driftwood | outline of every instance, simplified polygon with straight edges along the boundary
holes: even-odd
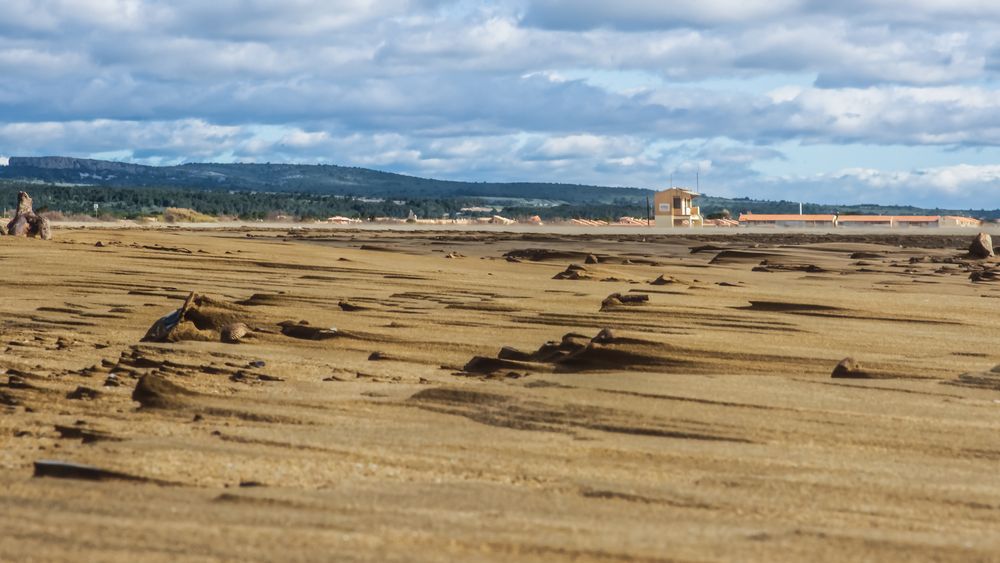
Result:
[[[6,234],[13,236],[38,237],[44,240],[51,240],[51,229],[48,219],[37,215],[33,210],[31,197],[25,192],[19,192],[17,209],[13,219],[6,225]]]

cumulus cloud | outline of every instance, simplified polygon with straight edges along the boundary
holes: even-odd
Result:
[[[968,147],[989,151],[1000,145],[1000,96],[995,85],[1000,63],[1000,4],[978,0],[850,0],[834,3],[811,0],[598,1],[570,0],[289,0],[9,0],[0,23],[0,149],[8,154],[124,155],[138,162],[165,163],[199,160],[329,162],[472,180],[535,180],[647,186],[663,185],[671,174],[700,173],[713,189],[733,195],[799,196],[801,189],[854,201],[874,197],[948,201],[967,192],[985,194],[999,179],[960,158]],[[931,169],[915,159],[910,170],[816,169],[812,175],[763,175],[759,165],[778,171],[793,158],[774,147],[787,144],[882,145],[900,152],[932,146],[949,165]]]

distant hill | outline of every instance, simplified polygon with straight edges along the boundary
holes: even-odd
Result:
[[[570,203],[612,203],[618,200],[644,201],[649,190],[551,183],[479,183],[436,180],[359,168],[330,165],[274,164],[222,164],[202,163],[159,167],[97,160],[62,157],[11,157],[8,166],[0,168],[0,178],[48,183],[79,184],[115,187],[162,187],[321,194],[330,195],[407,198],[481,198],[488,197],[513,198]]]
[[[450,212],[474,200],[505,209],[504,213],[520,216],[539,214],[544,218],[612,218],[625,215],[645,216],[647,199],[654,191],[645,189],[550,183],[484,183],[435,180],[361,168],[330,165],[272,164],[227,164],[197,163],[162,167],[67,157],[10,157],[8,166],[0,166],[0,182],[5,182],[9,191],[18,182],[49,185],[42,196],[51,209],[84,210],[94,203],[129,214],[169,206],[190,207],[204,213],[263,213],[275,210],[304,214],[311,209],[364,216],[381,213],[404,216],[410,208],[423,206],[427,213]],[[922,215],[961,215],[989,219],[1000,219],[1000,210],[929,209],[910,206],[804,204],[806,213]],[[742,212],[769,213],[798,213],[798,202],[766,201],[743,198],[723,198],[706,195],[698,200],[704,215],[729,210],[734,216]],[[88,186],[87,190],[64,190],[59,186]],[[329,197],[350,199],[351,203],[326,201]],[[245,192],[269,195],[249,197]],[[224,192],[238,192],[227,198]],[[368,202],[367,198],[389,202]]]

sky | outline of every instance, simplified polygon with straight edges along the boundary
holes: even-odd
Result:
[[[983,0],[495,0],[5,0],[0,8],[0,166],[8,156],[60,155],[109,159],[156,165],[206,161],[323,163],[365,167],[435,178],[477,181],[538,181],[657,188],[695,184],[711,195],[838,203],[905,203],[927,206],[1000,208],[1000,1]]]

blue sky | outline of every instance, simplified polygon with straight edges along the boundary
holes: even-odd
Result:
[[[545,181],[648,187],[693,183],[697,171],[705,193],[839,203],[871,202],[1000,208],[1000,3],[983,0],[674,0],[452,0],[5,0],[0,30],[0,156],[55,154],[161,164],[199,161],[332,163],[367,167],[431,177],[483,181]]]

